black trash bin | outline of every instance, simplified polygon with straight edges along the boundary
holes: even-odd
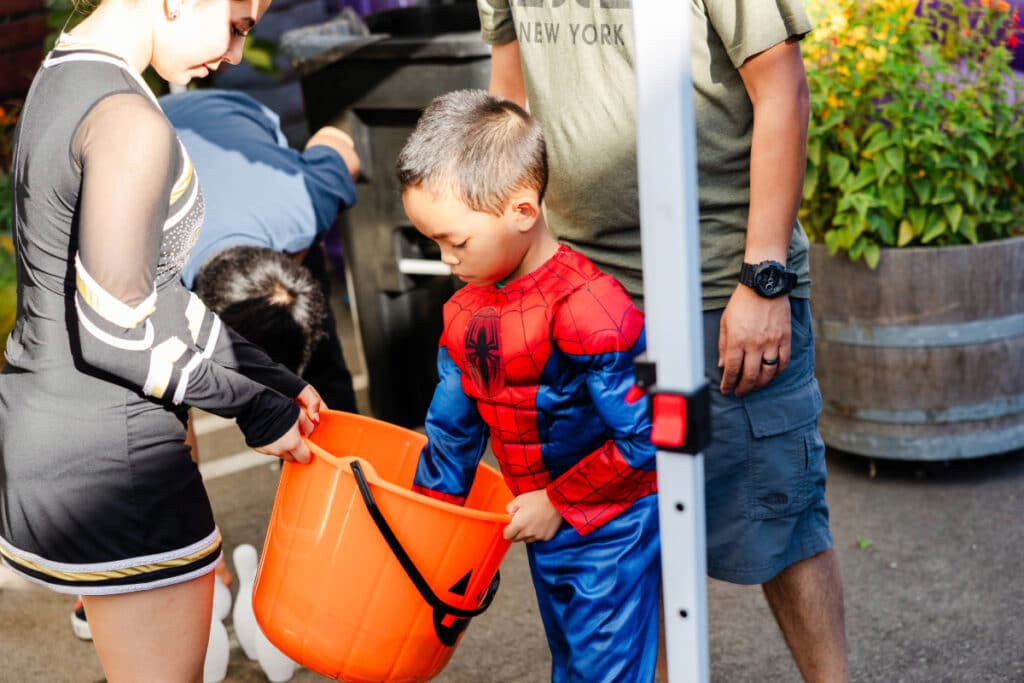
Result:
[[[459,2],[393,10],[365,18],[371,33],[344,37],[331,46],[323,31],[309,26],[306,47],[294,34],[286,41],[301,82],[310,131],[330,123],[350,132],[363,162],[357,205],[342,217],[341,229],[349,289],[368,374],[371,409],[375,417],[404,426],[421,426],[437,380],[436,366],[437,346],[442,326],[442,305],[459,283],[445,272],[437,247],[417,233],[404,214],[394,169],[397,155],[426,105],[437,95],[457,89],[488,88],[490,49],[480,38],[475,1]]]

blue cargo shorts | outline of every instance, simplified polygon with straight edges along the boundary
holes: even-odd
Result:
[[[710,387],[712,440],[705,452],[708,574],[714,578],[738,584],[761,584],[771,579],[789,565],[827,550],[832,544],[825,493],[826,471],[823,442],[816,426],[823,400],[814,373],[814,349],[809,300],[791,298],[792,326],[792,357],[785,371],[764,388],[741,397],[724,396],[719,389],[723,373],[718,367],[718,338],[722,309],[703,313],[706,377]]]

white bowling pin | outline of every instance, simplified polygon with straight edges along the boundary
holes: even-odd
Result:
[[[239,586],[232,613],[234,632],[246,656],[251,660],[257,660],[256,641],[256,635],[259,630],[252,607],[252,596],[254,580],[257,570],[258,560],[257,551],[252,545],[243,544],[236,547],[233,552],[233,558]]]
[[[230,656],[230,649],[227,631],[222,621],[214,615],[212,620],[207,652],[204,663],[203,678],[203,683],[219,683],[225,679]]]
[[[293,677],[296,666],[295,662],[289,658],[273,645],[257,625],[256,634],[257,659],[268,680],[272,683],[284,683]]]
[[[213,618],[222,622],[231,614],[231,609],[232,601],[230,589],[224,584],[219,574],[215,574],[215,579],[213,601]]]

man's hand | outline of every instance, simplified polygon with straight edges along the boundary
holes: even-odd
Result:
[[[273,442],[264,446],[253,449],[260,453],[278,457],[287,462],[296,462],[306,464],[311,460],[311,453],[299,434],[300,422],[304,416],[304,412],[293,426],[282,436]]]
[[[507,512],[512,515],[512,521],[504,530],[504,539],[514,542],[522,541],[527,542],[551,540],[562,525],[563,519],[548,497],[544,488],[519,495],[507,505]]]
[[[738,285],[723,313],[720,324],[718,368],[723,368],[723,376],[720,389],[723,394],[734,393],[740,396],[763,387],[784,371],[790,359],[791,345],[790,301],[787,295],[771,299],[762,298],[746,285]],[[774,360],[778,362],[765,364]]]
[[[306,149],[319,145],[327,146],[336,151],[341,156],[353,179],[358,178],[362,164],[356,152],[353,139],[345,132],[333,126],[324,126],[314,133],[307,142]]]

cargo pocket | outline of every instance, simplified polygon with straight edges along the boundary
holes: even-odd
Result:
[[[816,420],[821,408],[822,400],[817,381],[813,379],[802,386],[782,394],[771,392],[764,396],[759,392],[744,399],[744,406],[752,431],[752,438],[748,452],[747,475],[746,516],[751,519],[768,519],[793,515],[803,510],[812,500],[818,486],[823,485],[824,447],[818,434]]]

